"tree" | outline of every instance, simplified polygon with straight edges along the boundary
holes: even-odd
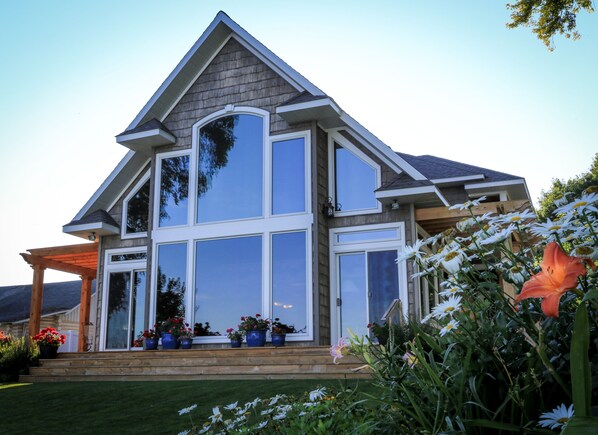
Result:
[[[594,12],[593,0],[518,0],[514,3],[508,3],[507,8],[511,10],[511,22],[506,25],[510,28],[516,28],[522,26],[528,26],[547,47],[551,52],[554,48],[552,40],[555,34],[561,34],[568,38],[579,39],[580,35],[576,29],[577,23],[576,19],[578,13],[584,10],[590,13]]]
[[[565,193],[569,192],[575,197],[579,197],[583,191],[592,186],[598,186],[598,152],[594,157],[592,164],[588,172],[582,174],[567,181],[556,179],[552,179],[552,185],[548,191],[542,190],[539,201],[540,205],[538,212],[538,216],[541,221],[544,221],[551,216],[557,206],[553,203],[558,199],[562,198]]]

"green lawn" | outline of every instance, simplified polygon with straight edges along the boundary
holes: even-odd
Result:
[[[178,416],[178,410],[197,403],[198,407],[192,414],[196,423],[203,423],[212,412],[212,406],[225,405],[237,401],[244,403],[258,397],[267,398],[279,393],[299,395],[320,386],[337,389],[342,385],[340,381],[304,380],[299,381],[273,380],[253,381],[101,382],[23,384],[12,384],[0,385],[0,434],[120,434],[133,433],[156,434],[176,434],[190,427],[189,415]],[[348,384],[360,391],[372,392],[374,387],[366,382],[357,383],[353,381]]]

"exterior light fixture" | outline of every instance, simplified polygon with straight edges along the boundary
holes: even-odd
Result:
[[[93,242],[94,241],[96,240],[96,236],[95,232],[91,232],[89,236],[88,235],[88,240]]]
[[[335,208],[333,204],[332,199],[331,197],[328,197],[322,206],[322,212],[326,217],[330,218],[334,217]]]
[[[391,210],[399,210],[400,206],[398,202],[396,201],[398,200],[394,200],[392,204],[391,205]]]

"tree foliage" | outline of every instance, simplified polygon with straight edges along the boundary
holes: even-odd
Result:
[[[539,200],[540,206],[537,214],[541,221],[544,221],[551,216],[553,211],[558,207],[554,203],[565,195],[566,192],[570,192],[572,197],[579,197],[583,191],[592,186],[598,186],[598,152],[594,157],[589,171],[566,181],[555,179],[552,180],[552,185],[548,191],[542,190]]]
[[[511,10],[511,22],[506,25],[510,28],[516,28],[522,26],[528,26],[547,47],[551,51],[554,49],[553,40],[554,35],[559,34],[563,35],[567,38],[579,39],[580,35],[577,30],[577,14],[584,10],[590,13],[594,12],[593,0],[517,0],[516,2],[507,4],[507,8]]]

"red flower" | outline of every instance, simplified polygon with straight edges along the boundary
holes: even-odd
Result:
[[[533,276],[524,284],[521,292],[515,299],[516,302],[529,298],[543,298],[542,305],[542,309],[545,315],[551,317],[558,317],[558,311],[560,299],[565,292],[576,288],[577,284],[577,278],[586,274],[586,269],[584,264],[588,260],[580,258],[568,256],[556,242],[550,242],[545,249],[543,259],[541,264],[542,272]]]

